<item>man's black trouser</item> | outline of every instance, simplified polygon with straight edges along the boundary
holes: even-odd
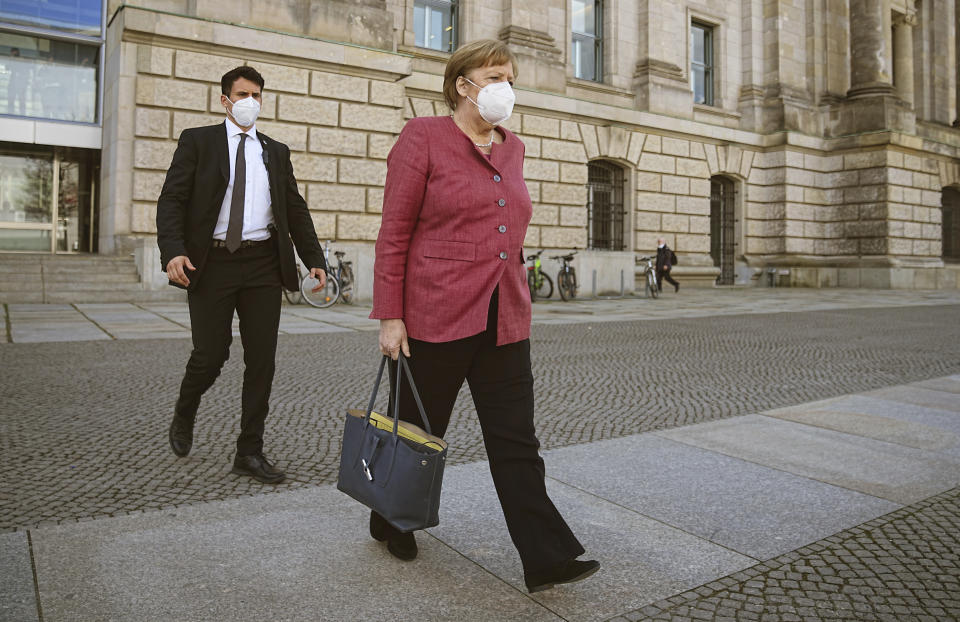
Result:
[[[677,283],[670,274],[670,270],[660,269],[656,271],[658,290],[662,291],[662,285],[664,280],[676,287]]]
[[[281,302],[281,284],[278,255],[274,242],[241,249],[232,254],[224,248],[211,248],[199,282],[188,294],[193,346],[175,408],[176,415],[193,422],[203,394],[214,383],[228,357],[232,336],[232,319],[236,310],[244,353],[244,371],[241,406],[241,429],[237,444],[237,455],[250,455],[262,452],[264,426],[275,368],[275,361]]]
[[[525,572],[538,572],[582,554],[584,550],[548,496],[545,486],[545,471],[534,426],[534,399],[529,340],[496,346],[497,291],[491,301],[487,329],[478,335],[450,342],[436,343],[410,339],[410,367],[434,434],[442,437],[446,431],[457,395],[464,381],[468,382],[477,412],[492,475],[510,535],[519,553]],[[422,426],[420,415],[405,378],[400,391],[400,419]],[[390,368],[391,387],[395,387],[397,367],[394,363]]]

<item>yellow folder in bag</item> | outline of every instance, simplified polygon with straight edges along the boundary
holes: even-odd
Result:
[[[426,449],[441,451],[447,447],[447,443],[438,437],[431,435],[415,424],[403,421],[398,421],[398,435],[421,446]],[[371,424],[380,429],[392,432],[394,423],[392,418],[373,411],[370,416]],[[366,417],[366,412],[358,409],[348,409],[348,414],[355,417],[362,418]]]

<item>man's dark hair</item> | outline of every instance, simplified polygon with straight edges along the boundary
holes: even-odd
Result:
[[[258,71],[249,66],[239,66],[224,74],[221,80],[221,91],[223,95],[229,96],[233,85],[238,78],[244,78],[257,84],[262,90],[264,87],[264,79]]]
[[[13,56],[20,56],[20,52],[18,48],[14,47],[13,46],[10,50],[10,55]]]

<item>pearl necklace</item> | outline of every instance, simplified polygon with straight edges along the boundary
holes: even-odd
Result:
[[[478,143],[474,143],[476,147],[483,148],[487,148],[492,146],[493,142],[493,131],[491,131],[490,138],[489,142],[482,144]]]

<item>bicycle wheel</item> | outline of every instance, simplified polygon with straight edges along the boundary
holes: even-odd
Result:
[[[558,274],[557,281],[557,285],[561,298],[565,301],[571,300],[575,294],[575,287],[573,277],[573,275],[566,271],[562,270]]]
[[[302,295],[299,290],[290,291],[283,287],[283,294],[288,303],[294,305],[302,303]],[[298,264],[297,269],[298,284],[302,279],[304,273],[303,273]]]
[[[334,275],[328,272],[326,279],[326,285],[316,293],[311,290],[317,285],[317,280],[312,277],[308,274],[302,279],[300,290],[305,301],[312,306],[319,308],[326,308],[331,306],[336,303],[340,292],[340,288],[339,283]]]
[[[648,296],[655,299],[658,297],[659,293],[656,280],[656,275],[651,271],[647,271],[647,281],[646,285],[649,292]]]
[[[554,286],[551,278],[545,273],[541,271],[541,279],[540,286],[537,290],[537,297],[546,299],[552,296]]]
[[[353,296],[353,284],[354,280],[352,268],[348,265],[344,265],[339,278],[340,286],[340,299],[346,304],[352,304]]]
[[[535,302],[537,299],[537,290],[535,282],[536,278],[534,271],[528,269],[527,273],[528,281],[528,287],[530,294],[531,302]]]
[[[570,281],[570,297],[575,299],[579,287],[575,268],[572,265],[569,269]]]

